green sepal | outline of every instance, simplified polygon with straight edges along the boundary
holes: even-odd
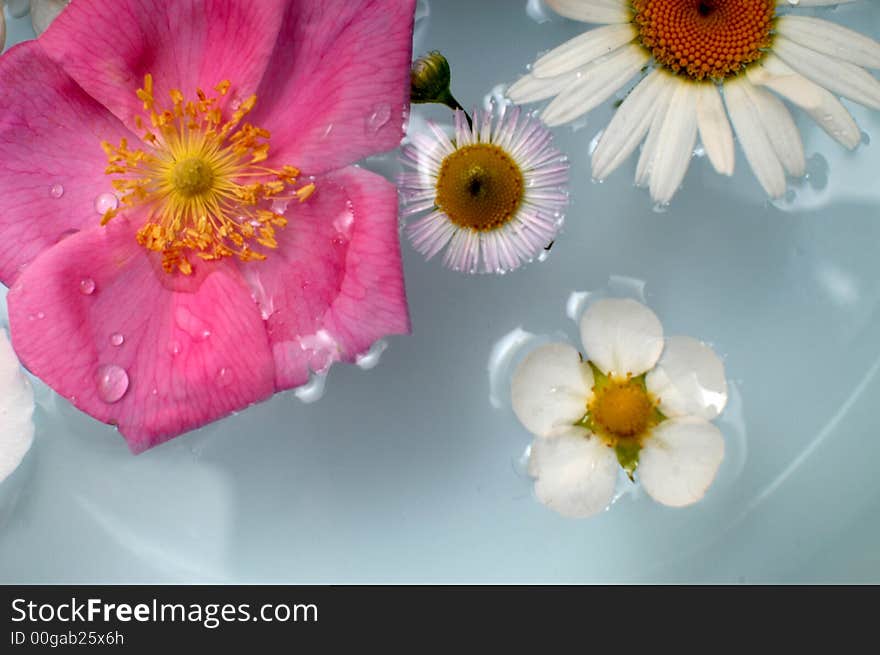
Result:
[[[615,447],[615,451],[619,464],[627,474],[630,480],[634,480],[634,473],[638,466],[640,453],[642,446],[637,440],[619,441]]]

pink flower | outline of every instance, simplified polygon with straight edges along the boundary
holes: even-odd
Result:
[[[110,12],[102,0],[78,0],[70,5],[38,40],[19,45],[0,58],[0,276],[7,286],[12,344],[28,369],[93,417],[118,426],[135,453],[299,384],[337,360],[352,361],[383,335],[408,333],[409,325],[399,251],[396,188],[383,178],[349,164],[363,157],[398,146],[407,105],[413,9],[413,0],[370,0],[356,3],[315,0],[115,0]]]

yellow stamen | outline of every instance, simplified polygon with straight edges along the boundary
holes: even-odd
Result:
[[[300,170],[288,164],[277,170],[259,165],[268,158],[270,132],[243,121],[256,104],[256,96],[250,96],[231,111],[231,117],[224,122],[218,100],[197,88],[195,100],[186,100],[181,91],[174,89],[169,92],[171,108],[158,107],[154,97],[152,76],[148,74],[136,95],[143,103],[149,122],[137,117],[134,124],[143,131],[144,149],[132,149],[124,138],[117,146],[102,141],[108,161],[106,174],[116,176],[111,183],[121,196],[122,209],[140,207],[146,208],[146,222],[137,234],[137,241],[147,249],[162,253],[164,270],[192,273],[191,255],[208,261],[234,255],[243,261],[262,260],[267,256],[253,248],[255,244],[271,249],[278,248],[274,230],[286,226],[287,220],[282,214],[267,208],[272,200],[287,201],[296,198],[302,203],[315,191],[314,182],[295,189]],[[223,97],[228,93],[231,83],[225,79],[213,89]],[[109,210],[102,216],[102,225],[117,216],[118,210]]]
[[[658,401],[647,391],[643,376],[620,378],[596,376],[597,383],[594,387],[594,396],[587,409],[587,418],[590,428],[610,445],[615,446],[632,441],[638,441],[649,433],[650,429],[657,425],[663,418],[657,407]]]

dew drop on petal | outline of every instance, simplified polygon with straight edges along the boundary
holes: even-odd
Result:
[[[230,107],[232,111],[238,111],[242,104],[242,99],[238,96],[234,96],[230,103]]]
[[[91,278],[84,278],[80,281],[79,286],[80,292],[84,295],[92,295],[96,289],[96,285],[95,281]]]
[[[286,212],[289,202],[288,200],[276,199],[271,202],[271,211],[277,214],[282,214],[282,215]]]
[[[97,213],[98,214],[103,216],[106,212],[117,208],[119,203],[118,199],[116,195],[108,192],[109,193],[102,193],[96,197],[94,206]]]
[[[388,343],[383,340],[379,340],[372,345],[369,350],[357,356],[355,362],[358,367],[364,370],[368,370],[374,368],[379,362],[382,353],[386,350]]]
[[[230,385],[233,381],[234,376],[231,369],[226,367],[222,367],[217,373],[216,381],[219,386],[226,386]]]
[[[100,366],[97,371],[96,378],[97,389],[99,397],[106,403],[114,403],[120,400],[126,393],[129,387],[129,378],[127,373],[124,369],[117,365],[110,364]]]
[[[119,333],[113,333],[109,338],[110,344],[116,347],[121,346],[124,342],[124,336]]]
[[[374,133],[380,130],[383,126],[387,124],[391,116],[391,106],[386,103],[380,103],[373,106],[372,111],[366,120],[366,125],[369,131]]]
[[[169,350],[170,354],[174,357],[178,356],[181,352],[182,348],[180,342],[174,341],[169,344]]]
[[[208,325],[185,306],[178,306],[175,312],[175,319],[177,326],[185,332],[196,341],[202,341],[211,336],[211,331]]]
[[[49,187],[49,193],[50,197],[57,199],[61,198],[64,193],[64,186],[58,183],[55,183]]]

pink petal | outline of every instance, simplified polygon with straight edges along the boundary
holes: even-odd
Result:
[[[168,90],[176,87],[187,97],[192,97],[197,87],[208,92],[223,79],[231,82],[230,96],[248,97],[258,85],[273,49],[282,16],[288,0],[116,0],[109,4],[104,0],[79,0],[68,7],[39,39],[46,51],[90,94],[130,126],[143,108],[135,93],[142,86],[145,74],[150,73],[154,79],[154,96],[168,106]]]
[[[235,266],[223,263],[200,265],[191,277],[163,273],[154,256],[135,242],[131,225],[120,216],[105,228],[93,228],[69,237],[37,258],[19,278],[7,296],[13,345],[25,366],[73,404],[101,421],[118,425],[132,451],[136,453],[272,395],[273,389],[273,366],[264,324]],[[83,280],[94,282],[92,293],[83,293]]]
[[[379,176],[359,168],[348,168],[316,181],[317,190],[305,203],[291,204],[287,211],[289,225],[279,232],[279,248],[269,254],[267,261],[246,264],[244,272],[267,319],[269,336],[276,365],[276,388],[281,389],[298,386],[308,381],[309,369],[322,372],[337,360],[352,361],[384,335],[409,333],[410,328],[400,255],[397,216],[397,196],[395,187]]]
[[[272,131],[271,147],[274,161],[288,163],[314,174],[333,170],[371,154],[392,149],[400,143],[404,129],[404,112],[408,110],[414,0],[366,0],[359,2],[328,2],[324,0],[290,2],[272,60],[258,92],[259,100],[252,121]]]
[[[86,94],[59,68],[45,54],[34,40],[13,48],[0,59],[0,166],[0,280],[9,285],[22,268],[44,250],[75,230],[98,224],[100,217],[95,207],[96,196],[112,190],[109,178],[103,173],[108,161],[99,144],[103,138],[117,143],[121,137],[134,138],[113,116]]]

